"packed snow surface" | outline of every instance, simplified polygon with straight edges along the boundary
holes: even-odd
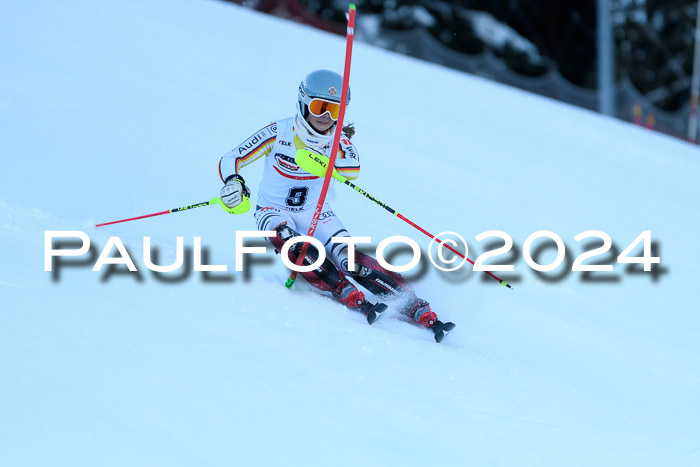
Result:
[[[475,77],[355,43],[351,78],[352,98],[347,117],[356,124],[362,172],[357,185],[433,234],[453,230],[468,240],[472,259],[504,242],[494,238],[476,242],[478,233],[499,229],[513,238],[513,250],[490,261],[514,266],[511,291],[478,271],[440,272],[423,257],[420,268],[406,274],[443,321],[454,321],[458,328],[439,345],[428,332],[400,319],[393,302],[387,316],[373,326],[298,281],[291,291],[282,286],[288,273],[271,250],[235,273],[235,232],[256,229],[251,215],[232,216],[213,206],[95,229],[95,224],[203,202],[219,194],[218,157],[271,121],[293,115],[299,79],[315,68],[343,69],[344,39],[223,2],[182,0],[25,1],[4,3],[0,17],[0,138],[3,164],[0,191],[0,466],[463,465],[700,466],[700,315],[697,303],[700,152],[694,145]],[[352,235],[371,236],[374,244],[392,235],[411,236],[427,254],[429,238],[346,186],[337,185],[334,208]],[[527,237],[543,229],[560,236],[568,256],[555,271],[536,273],[522,258]],[[45,231],[84,231],[89,237],[92,251],[45,272]],[[616,263],[617,255],[648,229],[661,263],[645,274]],[[574,240],[578,233],[598,229],[611,237],[613,249],[584,263],[614,264],[613,272],[571,272],[577,256],[602,244],[601,239]],[[176,237],[184,237],[185,265],[173,274],[154,274],[144,266],[143,237],[149,237],[162,265],[176,261]],[[91,271],[110,237],[120,238],[139,272],[120,266]],[[193,238],[200,236],[206,264],[227,265],[228,272],[193,272]],[[541,265],[555,260],[554,242],[540,238],[530,248]],[[262,175],[262,161],[242,172],[255,192]],[[408,255],[398,251],[393,260],[406,263]],[[630,255],[642,255],[641,242]]]

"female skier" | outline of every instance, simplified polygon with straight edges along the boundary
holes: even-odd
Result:
[[[334,168],[343,176],[351,180],[359,177],[360,167],[358,154],[350,139],[354,133],[354,127],[337,128],[343,76],[328,70],[317,70],[307,75],[300,83],[296,115],[267,125],[222,157],[219,163],[219,175],[224,184],[219,195],[221,199],[235,214],[248,211],[250,192],[239,171],[264,156],[265,162],[264,174],[258,192],[255,220],[259,231],[276,231],[276,236],[268,239],[279,253],[285,241],[294,236],[306,234],[322,189],[323,179],[301,169],[295,162],[296,150],[309,149],[329,157],[335,131],[342,131]],[[325,203],[314,235],[326,248],[327,258],[320,268],[310,272],[299,273],[314,287],[331,293],[334,298],[348,308],[364,313],[371,323],[386,307],[382,304],[372,305],[347,277],[351,277],[357,283],[378,297],[400,296],[406,299],[400,312],[420,324],[433,330],[439,340],[453,327],[441,323],[426,301],[418,298],[401,276],[385,269],[374,258],[356,251],[354,270],[348,270],[347,244],[331,243],[331,237],[347,237],[349,234],[329,204]],[[289,249],[289,260],[295,264],[302,245],[301,241]],[[307,255],[315,261],[319,252],[310,244]],[[303,265],[312,264],[305,258]],[[348,89],[347,104],[351,100]]]

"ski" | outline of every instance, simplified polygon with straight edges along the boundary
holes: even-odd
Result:
[[[387,305],[381,303],[377,303],[370,308],[367,312],[367,322],[371,325],[379,319],[387,309]]]
[[[335,132],[331,148],[329,164],[324,174],[324,179],[321,191],[308,231],[307,236],[313,237],[320,217],[331,181],[341,137],[345,111],[348,102],[349,86],[349,81],[354,33],[356,9],[355,5],[351,3],[349,6],[346,42],[345,65],[342,84],[340,105],[338,119],[338,131]],[[300,254],[297,261],[297,266],[300,266],[309,246],[309,243],[304,243]],[[293,270],[285,284],[287,288],[291,288],[296,279],[297,271]]]
[[[443,340],[445,336],[451,332],[456,326],[453,322],[448,322],[444,323],[438,320],[435,323],[431,329],[434,333],[435,342],[439,343]]]

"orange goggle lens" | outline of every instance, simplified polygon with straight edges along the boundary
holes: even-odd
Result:
[[[337,121],[339,114],[340,105],[337,103],[327,101],[319,99],[312,99],[309,104],[309,110],[312,115],[319,117],[323,115],[327,112],[329,112],[331,117],[334,121]]]

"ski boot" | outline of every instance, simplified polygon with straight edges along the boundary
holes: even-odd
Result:
[[[421,325],[430,329],[434,334],[435,342],[441,342],[446,335],[453,330],[456,326],[455,324],[450,322],[444,323],[438,320],[436,315],[431,309],[427,301],[420,299],[416,299],[405,309],[404,313]]]
[[[371,325],[380,317],[387,308],[385,304],[381,303],[373,304],[365,299],[364,294],[360,291],[351,283],[345,279],[340,279],[332,292],[333,297],[348,308],[363,313],[367,318],[367,322]]]

